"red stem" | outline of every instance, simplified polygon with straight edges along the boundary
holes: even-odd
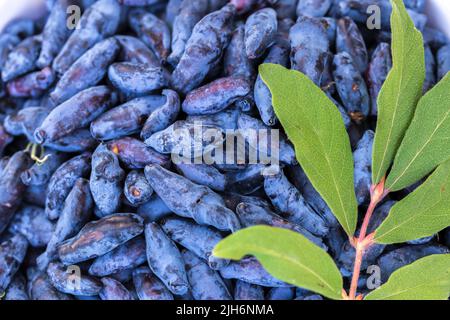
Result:
[[[374,211],[376,207],[389,192],[389,191],[384,189],[384,178],[380,183],[376,185],[371,187],[371,200],[369,206],[367,210],[361,227],[360,232],[358,237],[351,240],[356,251],[355,255],[354,266],[350,289],[348,299],[352,300],[361,298],[356,296],[359,277],[360,276],[361,266],[364,252],[373,244],[373,234],[366,235],[369,224]]]

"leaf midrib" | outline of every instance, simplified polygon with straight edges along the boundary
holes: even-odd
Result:
[[[429,286],[424,282],[420,284],[419,285],[407,288],[403,290],[396,291],[391,294],[383,296],[381,298],[373,299],[376,300],[384,300],[391,297],[413,290],[418,288],[423,287]],[[438,281],[439,281],[442,279],[446,279],[446,275],[441,276],[443,277],[435,278],[435,282]],[[444,273],[448,273],[448,269],[447,271],[444,271]],[[434,284],[433,286],[435,286]]]
[[[328,170],[331,172],[334,188],[337,192],[336,192],[338,196],[341,209],[344,214],[344,217],[347,229],[350,233],[352,229],[350,226],[342,198],[337,185],[335,176],[333,170]],[[288,119],[284,119],[284,121],[288,122],[290,125],[297,129],[301,131],[300,127],[295,124],[294,124]],[[322,152],[326,160],[329,169],[331,169],[330,161],[326,152]],[[318,140],[322,150],[325,151],[325,147],[322,142],[321,139],[316,139]],[[312,131],[316,136],[317,137],[321,137],[317,133],[313,126],[311,126],[312,128],[311,132]]]
[[[390,188],[393,188],[400,178],[403,177],[406,172],[409,168],[415,161],[417,158],[423,151],[428,145],[432,140],[434,136],[436,133],[447,119],[450,114],[450,108],[446,113],[442,121],[439,122],[435,129],[425,143],[411,160],[406,167],[402,172],[394,181],[391,185],[390,183]]]
[[[273,256],[274,257],[282,260],[286,260],[299,267],[308,271],[317,279],[321,282],[325,284],[331,292],[335,293],[333,287],[319,275],[311,269],[306,266],[290,256],[291,255],[286,255],[285,253],[281,254],[277,251],[274,251],[274,250],[253,245],[248,245],[247,243],[246,247],[249,249],[245,251],[247,251],[251,252],[253,247],[254,252],[262,252],[258,249],[262,248],[262,249],[267,252],[263,254],[268,254]],[[295,244],[298,245],[298,243]],[[301,249],[303,248],[298,248]]]
[[[404,64],[400,64],[400,66],[395,66],[392,70],[392,72],[397,71],[400,73],[399,76],[400,77],[399,82],[399,87],[397,91],[398,93],[396,97],[394,113],[389,128],[387,140],[384,146],[384,150],[383,154],[378,171],[376,175],[377,181],[373,183],[377,183],[381,178],[380,173],[383,169],[385,161],[388,148],[393,130],[394,125],[394,121],[397,117],[399,102],[400,94],[403,81]],[[404,35],[401,39],[402,57],[405,50],[405,38]],[[400,14],[398,12],[399,20],[403,20]],[[393,6],[396,6],[395,2],[392,2]]]

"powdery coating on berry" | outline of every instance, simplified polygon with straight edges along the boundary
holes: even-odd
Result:
[[[79,232],[82,227],[89,221],[94,208],[93,200],[90,192],[88,180],[81,178],[76,181],[76,182],[72,189],[66,198],[54,231],[47,245],[45,252],[36,259],[38,268],[43,271],[45,271],[49,263],[57,259],[57,246],[65,240]]]
[[[103,218],[99,220],[87,223],[76,236],[63,242],[58,248],[59,259],[65,264],[73,264],[95,258],[107,253],[131,239],[137,236],[143,232],[143,219],[135,214],[121,213],[117,213]]]
[[[100,41],[114,34],[118,30],[121,13],[121,7],[116,0],[99,0],[94,3],[85,10],[78,24],[79,28],[76,28],[72,33],[53,62],[53,68],[57,73],[61,75],[65,73],[75,61],[94,45]]]
[[[229,77],[218,79],[189,93],[182,104],[183,111],[189,115],[201,115],[214,114],[219,112],[231,105],[234,102],[250,93],[251,88],[248,81],[242,78]]]
[[[189,289],[189,285],[183,259],[179,250],[175,244],[156,223],[150,223],[145,226],[145,234],[147,258],[148,263],[151,270],[166,286],[173,294],[180,295],[186,294]]]
[[[90,129],[92,136],[99,140],[105,141],[125,137],[140,132],[149,116],[156,110],[164,104],[165,96],[155,95],[148,96],[136,98],[109,110],[104,113],[91,123]]]
[[[270,8],[264,8],[250,15],[245,24],[245,48],[248,59],[255,59],[261,57],[267,49],[274,43],[278,25],[276,17],[276,11]]]
[[[28,245],[26,238],[20,235],[16,235],[8,240],[0,244],[0,291],[4,292],[9,285],[13,277],[19,268],[23,261],[25,257],[27,251]]]

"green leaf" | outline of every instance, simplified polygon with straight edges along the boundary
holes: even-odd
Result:
[[[392,274],[387,282],[367,295],[364,300],[445,300],[449,297],[450,291],[450,254],[438,254],[428,256],[418,260],[411,264],[397,270]]]
[[[392,34],[392,54],[393,66],[386,79],[378,97],[378,118],[373,148],[372,179],[373,184],[378,184],[385,175],[392,162],[406,130],[410,123],[418,100],[421,96],[425,73],[424,48],[422,35],[415,27],[405,8],[402,0],[392,0],[391,28]]]
[[[314,187],[321,195],[349,236],[353,235],[356,227],[357,213],[357,204],[354,190],[353,159],[349,139],[339,110],[320,88],[315,85],[306,75],[294,70],[289,70],[279,65],[273,64],[264,64],[259,67],[260,75],[270,90],[273,98],[273,104],[275,112],[289,138],[295,146],[297,159]]]
[[[392,169],[386,181],[386,188],[392,191],[400,190],[414,183],[428,174],[440,164],[450,158],[450,72],[445,77],[419,101],[414,117],[397,152]]]
[[[238,260],[247,255],[251,255],[255,256],[269,273],[276,278],[287,283],[313,291],[332,299],[342,299],[343,280],[340,273],[332,259],[327,253],[300,234],[286,229],[277,228],[265,226],[256,226],[241,230],[229,236],[217,244],[213,252],[214,255],[221,258]]]
[[[377,228],[374,239],[377,243],[385,243],[387,244],[404,242],[432,235],[450,225],[450,159],[437,168],[435,172],[420,186],[413,192],[393,206],[388,216],[382,224]]]

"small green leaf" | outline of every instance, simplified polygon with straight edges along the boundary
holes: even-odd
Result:
[[[385,243],[387,244],[404,242],[432,235],[445,228],[450,225],[450,159],[437,168],[435,172],[420,186],[413,192],[393,206],[388,216],[382,224],[377,228],[374,239],[377,243]]]
[[[444,300],[448,299],[450,292],[450,254],[438,254],[425,257],[395,271],[386,283],[373,291],[366,296],[364,300]]]
[[[276,228],[265,226],[256,226],[241,230],[229,236],[217,244],[213,252],[214,255],[221,258],[238,260],[247,255],[251,255],[255,256],[269,273],[276,278],[287,283],[313,291],[332,299],[342,299],[343,280],[339,271],[332,259],[327,253],[300,234],[286,229]]]
[[[373,149],[372,182],[377,185],[385,175],[392,162],[406,130],[410,123],[417,103],[422,93],[422,89],[425,76],[424,48],[422,35],[415,27],[405,8],[402,0],[392,0],[391,28],[392,32],[392,54],[393,66],[386,79],[378,97],[378,117]]]
[[[298,160],[315,189],[319,192],[349,236],[353,235],[356,227],[357,213],[357,204],[354,190],[353,159],[349,139],[339,110],[320,88],[315,85],[306,75],[294,70],[289,70],[279,65],[273,64],[263,64],[259,68],[260,75],[272,93],[274,110],[289,138],[295,146],[297,160]]]
[[[428,174],[440,164],[450,158],[450,71],[440,82],[423,97],[420,99],[413,119],[398,150],[393,166],[386,181],[386,188],[392,191],[400,190],[414,183]]]

